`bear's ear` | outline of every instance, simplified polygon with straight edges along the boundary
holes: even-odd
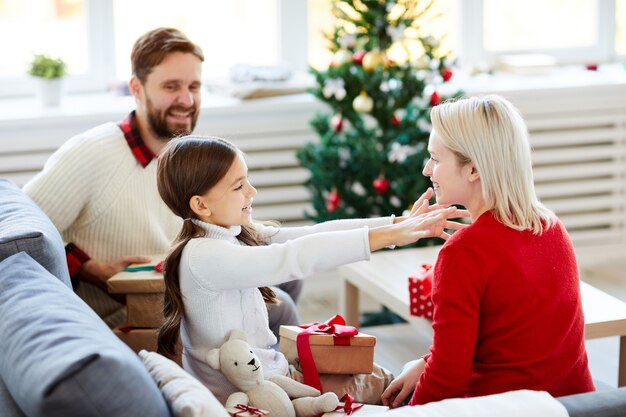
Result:
[[[229,335],[229,340],[242,340],[247,342],[247,338],[246,334],[243,330],[237,329],[232,329]]]
[[[220,368],[220,348],[216,348],[208,351],[206,355],[205,359],[207,363],[212,369],[219,370]]]

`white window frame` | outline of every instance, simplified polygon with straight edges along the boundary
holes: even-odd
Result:
[[[553,56],[559,64],[571,64],[612,62],[621,58],[615,54],[614,49],[615,29],[615,0],[598,0],[598,39],[596,44],[587,48],[564,48],[554,49],[502,51],[496,53],[485,51],[483,43],[483,12],[484,4],[483,0],[458,0],[461,18],[461,32],[459,50],[459,54],[462,64],[472,66],[483,66],[494,67],[498,62],[501,56],[507,54],[544,53]]]
[[[88,42],[88,75],[80,76],[68,76],[65,82],[65,90],[70,93],[79,92],[106,92],[115,77],[115,58],[113,24],[113,2],[109,0],[85,0],[86,19]],[[278,35],[279,60],[297,71],[307,69],[307,49],[308,41],[307,26],[302,23],[307,21],[307,2],[316,0],[277,0],[278,22],[279,26]],[[617,56],[614,52],[615,20],[615,0],[599,0],[598,26],[599,30],[598,44],[590,48],[559,49],[536,51],[553,55],[559,63],[611,62],[626,59],[625,55]],[[456,51],[463,65],[487,65],[492,66],[497,63],[500,54],[491,54],[484,50],[482,42],[483,34],[483,0],[457,0],[457,6],[460,11],[460,35]],[[28,76],[0,80],[0,97],[34,95],[36,91],[35,82]]]
[[[116,68],[115,59],[113,2],[109,0],[84,0],[88,41],[87,74],[82,76],[68,75],[64,81],[64,90],[69,93],[94,93],[107,91],[115,77]],[[277,0],[278,21],[280,26],[278,32],[279,57],[281,61],[287,64],[294,70],[305,70],[307,62],[307,27],[300,22],[306,22],[307,14],[307,0]],[[37,91],[36,81],[25,75],[19,77],[0,79],[0,98],[5,97],[33,96]]]
[[[113,37],[112,33],[113,23],[112,2],[97,0],[85,0],[85,20],[88,40],[87,45],[87,74],[79,76],[70,74],[64,80],[64,90],[71,93],[78,92],[104,92],[108,87],[115,70]],[[19,77],[0,79],[0,97],[34,95],[38,89],[35,80],[25,74]]]

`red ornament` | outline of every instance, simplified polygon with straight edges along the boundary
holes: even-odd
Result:
[[[590,71],[597,71],[598,69],[598,64],[592,63],[585,65],[585,68]]]
[[[391,119],[391,121],[392,125],[397,126],[402,121],[395,115],[393,115]]]
[[[389,181],[384,178],[381,177],[377,178],[373,181],[373,186],[377,193],[382,194],[384,194],[389,191],[390,187]]]
[[[430,98],[430,102],[431,106],[435,106],[440,104],[441,102],[441,98],[439,94],[435,91],[436,92],[433,92]]]
[[[341,201],[341,199],[336,190],[332,190],[328,196],[326,204],[327,208],[327,211],[330,213],[334,212],[338,207]]]
[[[353,62],[356,64],[361,65],[363,61],[363,58],[365,54],[365,51],[361,51],[363,50],[359,51],[358,51],[353,54]]]
[[[335,132],[339,132],[342,130],[343,126],[343,119],[340,115],[336,115],[331,118],[331,125],[333,129]]]
[[[440,73],[442,77],[444,82],[446,82],[450,80],[453,75],[453,71],[447,68],[442,68],[444,69],[441,69]]]

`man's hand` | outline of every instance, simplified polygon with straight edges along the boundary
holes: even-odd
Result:
[[[96,286],[107,292],[107,282],[109,278],[118,273],[131,264],[140,263],[147,263],[152,262],[150,258],[138,256],[124,256],[112,260],[108,262],[102,262],[91,259],[84,263],[78,272],[79,279]]]

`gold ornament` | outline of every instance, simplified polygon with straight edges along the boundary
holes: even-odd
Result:
[[[378,50],[374,50],[366,53],[363,57],[362,66],[365,71],[373,71],[377,66],[384,65],[385,61],[385,54]]]
[[[371,97],[369,97],[365,91],[362,91],[359,96],[356,97],[353,102],[353,108],[356,112],[363,113],[368,113],[372,111],[374,103]]]

